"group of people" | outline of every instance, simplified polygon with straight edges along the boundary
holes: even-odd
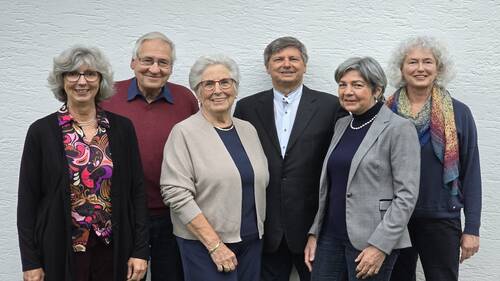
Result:
[[[338,96],[313,90],[303,84],[308,58],[306,46],[294,37],[281,37],[271,42],[264,50],[264,65],[274,88],[238,100],[232,114],[240,83],[239,67],[234,60],[224,55],[203,56],[196,60],[189,73],[189,89],[168,81],[175,61],[175,45],[163,33],[150,32],[136,40],[130,64],[135,76],[131,79],[114,83],[110,63],[97,48],[78,46],[69,48],[56,57],[48,79],[50,88],[62,105],[57,111],[33,123],[28,130],[22,155],[19,181],[17,221],[24,281],[144,280],[149,263],[152,280],[185,281],[288,281],[293,266],[302,280],[381,280],[414,281],[417,258],[421,260],[427,281],[458,280],[458,264],[478,252],[481,205],[481,182],[476,129],[470,108],[450,96],[445,84],[452,78],[451,60],[445,48],[433,37],[417,37],[406,40],[395,50],[390,65],[390,77],[398,90],[386,99],[384,93],[388,82],[382,66],[371,57],[352,57],[341,63],[335,71],[334,78],[338,85]],[[461,209],[465,213],[465,226],[461,226]]]

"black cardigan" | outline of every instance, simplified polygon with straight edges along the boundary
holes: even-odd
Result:
[[[17,213],[17,224],[23,271],[39,268],[44,268],[46,281],[73,280],[73,254],[71,232],[71,210],[68,167],[62,140],[62,130],[58,124],[57,113],[53,113],[33,123],[29,128],[25,142],[20,170]],[[148,218],[145,194],[143,186],[143,175],[135,132],[132,124],[128,119],[109,112],[105,112],[110,124],[108,134],[113,163],[113,170],[111,186],[112,218],[112,237],[114,268],[114,280],[126,280],[127,262],[130,257],[148,259]]]

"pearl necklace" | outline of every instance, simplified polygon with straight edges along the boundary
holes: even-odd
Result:
[[[214,126],[216,129],[223,131],[229,131],[233,129],[234,128],[234,124],[232,123],[230,126],[225,128]]]
[[[374,121],[378,114],[375,115],[369,120],[358,127],[354,127],[353,125],[354,117],[351,121],[350,124],[350,128],[354,130],[358,130],[366,126],[372,122]]]

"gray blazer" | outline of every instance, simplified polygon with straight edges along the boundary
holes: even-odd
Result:
[[[389,255],[395,249],[411,246],[407,226],[408,221],[414,209],[418,196],[420,173],[420,146],[415,128],[410,121],[396,115],[387,107],[383,105],[374,121],[353,157],[349,173],[346,192],[346,220],[348,236],[355,249],[362,250],[371,244]],[[347,116],[337,121],[333,138],[324,161],[320,180],[319,203],[319,208],[309,233],[317,236],[321,231],[327,203],[328,191],[330,185],[327,173],[327,165],[329,157],[344,133],[352,118]]]

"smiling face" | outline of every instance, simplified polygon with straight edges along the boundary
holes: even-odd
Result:
[[[380,92],[378,88],[374,94],[371,88],[368,84],[363,78],[357,70],[351,70],[344,74],[341,78],[338,83],[338,90],[339,100],[343,108],[347,111],[352,113],[356,115],[360,115],[364,113],[372,107],[376,103],[375,98]]]
[[[206,67],[201,77],[201,81],[199,85],[198,94],[202,110],[208,115],[215,116],[227,114],[231,115],[231,109],[237,94],[235,84],[231,78],[230,71],[223,65],[217,64]],[[229,83],[227,82],[216,82],[213,89],[209,90],[204,88],[204,81],[221,81],[219,80],[230,81],[231,86],[226,89],[222,89],[220,83]]]
[[[404,59],[403,64],[401,70],[403,78],[406,83],[409,90],[414,89],[420,90],[424,89],[428,89],[432,88],[434,82],[437,76],[437,63],[435,57],[430,49],[416,48],[409,51]]]
[[[304,74],[306,71],[306,66],[301,54],[300,50],[294,47],[287,47],[278,52],[273,54],[269,59],[267,67],[267,73],[271,76],[273,85],[278,91],[289,93],[288,91],[297,88],[302,83]]]
[[[137,58],[132,59],[131,63],[131,67],[134,71],[137,81],[139,89],[143,95],[150,97],[152,96],[156,96],[160,93],[161,89],[167,82],[172,72],[172,51],[169,44],[159,39],[153,39],[144,41],[138,51]],[[165,67],[160,67],[157,62],[161,60],[170,62],[170,65]],[[151,65],[145,65],[140,61],[146,59],[156,61]]]
[[[64,89],[67,96],[67,103],[69,107],[76,106],[83,106],[93,104],[95,103],[95,98],[99,90],[99,88],[101,79],[100,75],[95,81],[89,82],[85,77],[85,75],[80,75],[77,81],[73,82],[69,81],[65,75],[64,80]],[[83,65],[78,68],[76,72],[80,73],[92,72],[96,69],[91,69],[87,66]]]

